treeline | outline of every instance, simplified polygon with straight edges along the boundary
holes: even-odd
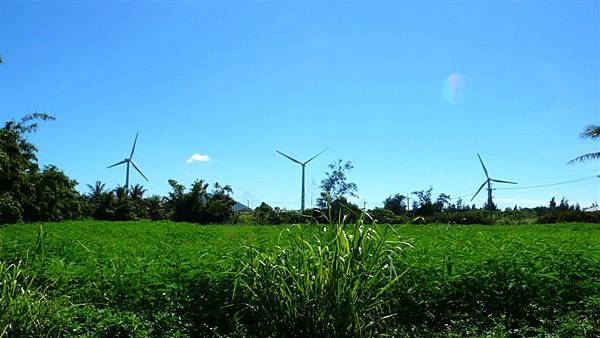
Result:
[[[329,170],[321,184],[321,193],[317,208],[300,211],[291,211],[270,206],[264,203],[251,212],[235,212],[231,186],[216,183],[210,187],[204,180],[197,180],[188,189],[174,180],[170,180],[171,192],[166,196],[144,196],[146,191],[142,185],[109,189],[101,181],[88,186],[88,193],[80,194],[76,189],[77,181],[70,179],[57,167],[50,165],[40,169],[38,164],[36,147],[27,140],[26,136],[37,129],[39,121],[54,120],[52,116],[37,113],[26,116],[20,120],[6,122],[0,133],[0,224],[21,222],[52,221],[93,218],[99,220],[125,221],[142,219],[184,221],[205,224],[216,223],[275,224],[347,222],[353,222],[360,218],[369,223],[403,224],[408,223],[489,224],[493,222],[507,224],[568,222],[575,221],[600,223],[600,212],[583,212],[578,205],[571,205],[564,197],[558,204],[553,197],[547,207],[527,208],[510,207],[501,212],[495,205],[478,208],[474,205],[469,205],[459,198],[454,202],[449,194],[441,193],[434,198],[432,188],[412,192],[410,197],[400,194],[392,195],[383,201],[383,207],[364,210],[349,201],[346,196],[356,196],[358,185],[347,181],[347,172],[353,168],[352,163],[339,160],[329,165]]]
[[[204,224],[215,223],[235,223],[237,214],[232,210],[235,202],[230,195],[232,191],[231,187],[215,183],[209,192],[209,185],[202,180],[196,180],[187,192],[185,187],[174,180],[169,180],[172,190],[167,198],[157,195],[144,197],[145,189],[140,185],[135,185],[128,191],[123,187],[119,187],[113,190],[105,190],[105,184],[98,181],[94,186],[88,185],[90,193],[82,196],[87,207],[85,217],[101,220],[125,221],[142,219],[184,221]]]
[[[401,194],[391,195],[383,201],[383,206],[370,209],[362,209],[357,205],[350,202],[343,196],[338,197],[323,208],[316,208],[303,211],[286,210],[263,203],[251,213],[243,213],[238,219],[243,223],[267,225],[303,223],[324,223],[341,221],[354,222],[360,218],[366,223],[393,224],[423,224],[434,223],[457,224],[525,224],[575,222],[600,223],[600,212],[584,212],[578,204],[570,204],[564,196],[558,204],[554,196],[547,206],[541,206],[533,208],[520,208],[516,206],[502,210],[498,209],[496,205],[489,206],[485,204],[480,209],[474,204],[469,205],[459,198],[454,202],[449,194],[440,193],[437,198],[432,197],[433,187],[427,189],[411,192],[412,198]],[[413,201],[409,208],[409,200]]]
[[[205,182],[201,180],[194,182],[189,190],[174,180],[169,180],[172,190],[168,197],[154,196],[144,197],[145,190],[140,184],[128,189],[121,187],[110,190],[103,183],[99,182],[92,186],[88,185],[89,193],[81,195],[76,189],[78,182],[69,178],[59,169],[52,165],[39,169],[37,157],[37,148],[27,140],[27,135],[38,129],[38,122],[54,120],[53,116],[37,113],[26,116],[20,120],[6,122],[0,132],[0,224],[21,222],[56,221],[91,218],[99,220],[134,220],[143,219],[184,221],[202,223],[234,223],[237,217],[232,208],[235,202],[231,196],[231,187],[215,184],[211,187]]]
[[[0,223],[12,223],[22,221],[42,221],[51,220],[74,219],[81,217],[84,211],[84,205],[80,195],[75,189],[77,182],[68,178],[64,173],[54,166],[47,166],[42,169],[39,168],[36,155],[37,148],[26,140],[25,135],[35,131],[38,126],[37,121],[54,120],[52,116],[45,114],[37,113],[26,116],[19,121],[8,121],[0,131]]]

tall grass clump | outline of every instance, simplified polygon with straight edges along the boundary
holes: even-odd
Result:
[[[33,276],[29,274],[28,270],[23,267],[21,262],[12,264],[8,264],[0,260],[0,337],[9,336],[49,336],[57,334],[57,328],[53,322],[52,317],[53,309],[52,304],[47,298],[40,288],[34,286],[34,280]]]
[[[395,265],[408,243],[386,233],[391,227],[386,227],[381,234],[359,221],[352,225],[346,225],[341,222],[319,230],[311,237],[298,225],[288,228],[284,234],[290,237],[280,243],[290,243],[267,252],[248,246],[240,270],[234,298],[244,305],[239,313],[239,320],[251,333],[261,336],[364,336],[384,332],[388,320],[396,316],[385,301],[391,288],[405,273]]]

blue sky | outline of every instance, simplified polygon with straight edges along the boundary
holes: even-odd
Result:
[[[348,177],[358,184],[360,201],[374,207],[390,194],[405,193],[434,186],[434,195],[444,191],[454,197],[474,193],[485,178],[475,153],[480,152],[493,178],[518,181],[522,186],[559,182],[599,174],[599,162],[567,166],[566,161],[580,154],[599,150],[600,144],[578,138],[579,131],[588,123],[600,123],[599,5],[597,1],[450,2],[238,2],[20,2],[0,1],[0,52],[6,61],[0,68],[0,121],[42,111],[55,115],[58,120],[44,124],[31,139],[39,148],[40,164],[55,164],[81,183],[80,188],[99,179],[111,186],[124,183],[124,168],[105,168],[127,156],[137,130],[140,134],[134,160],[151,180],[147,183],[132,173],[132,183],[143,183],[151,193],[167,194],[169,177],[187,184],[198,178],[232,185],[237,200],[299,208],[300,167],[275,153],[276,148],[304,161],[327,146],[328,151],[307,166],[307,207],[318,197],[318,186],[329,163],[338,158],[352,161],[355,167]],[[554,194],[587,205],[600,199],[600,185],[597,179],[542,189],[494,191],[499,206],[546,204]],[[193,154],[209,155],[210,161],[185,162]],[[444,95],[444,82],[455,73],[453,78],[450,98]],[[474,202],[481,206],[486,197],[482,193]]]

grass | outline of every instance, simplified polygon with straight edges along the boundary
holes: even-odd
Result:
[[[231,335],[236,336],[284,336],[459,335],[576,335],[591,336],[600,334],[600,225],[576,223],[547,225],[485,226],[410,225],[369,227],[361,225],[213,226],[166,222],[108,222],[84,221],[76,222],[12,225],[0,229],[0,279],[3,288],[0,306],[0,334],[14,336],[26,335],[167,336]]]

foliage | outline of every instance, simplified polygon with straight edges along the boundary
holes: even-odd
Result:
[[[586,212],[578,210],[557,210],[543,215],[538,218],[538,222],[542,224],[554,223],[575,222],[600,223],[600,211]]]
[[[600,125],[589,124],[591,125],[586,126],[582,133],[580,134],[581,138],[587,139],[591,139],[595,140],[600,138]],[[591,160],[600,158],[600,152],[595,152],[582,155],[569,161],[569,163],[583,162]]]
[[[170,217],[166,204],[169,203],[167,199],[158,195],[153,195],[143,199],[141,203],[147,217],[151,220],[155,221],[167,219]]]
[[[395,214],[396,215],[403,215],[405,214],[407,209],[406,196],[399,194],[397,194],[393,196],[390,196],[384,200],[383,204],[383,208],[389,210]]]
[[[68,178],[64,173],[54,166],[47,166],[40,172],[36,157],[37,148],[26,139],[26,135],[37,130],[39,121],[55,120],[51,115],[40,113],[27,115],[18,121],[8,121],[0,131],[0,224],[17,222],[22,220],[27,221],[74,219],[82,217],[84,211],[82,200],[75,188],[77,182]]]
[[[264,202],[263,202],[254,210],[254,214],[256,222],[261,225],[272,224],[272,225],[281,224],[281,219],[276,211],[270,206]]]
[[[0,336],[48,336],[57,333],[56,327],[52,320],[52,316],[53,306],[41,288],[34,285],[34,276],[30,274],[21,262],[8,264],[0,260]]]
[[[21,205],[13,196],[13,195],[7,192],[2,192],[0,195],[0,223],[16,223],[22,221],[23,214],[23,210]]]
[[[68,219],[76,219],[81,218],[84,212],[84,202],[80,195],[75,189],[77,181],[69,179],[63,172],[53,165],[45,166],[43,171],[35,177],[34,183],[36,196],[35,195],[36,205],[31,209],[25,209],[26,220],[47,221],[58,221]]]
[[[404,243],[384,236],[360,223],[347,228],[342,224],[335,224],[330,236],[318,236],[314,245],[307,241],[301,228],[288,229],[291,245],[279,247],[275,252],[265,252],[253,247],[249,247],[240,269],[239,294],[233,295],[238,302],[249,305],[242,312],[241,322],[251,331],[261,336],[283,336],[293,332],[297,336],[313,337],[322,336],[370,336],[379,332],[384,332],[392,315],[384,301],[403,274],[402,266],[397,267],[391,257],[402,255]]]
[[[323,212],[318,209],[305,209],[304,211],[284,210],[277,207],[274,208],[263,202],[254,210],[254,220],[256,224],[265,225],[294,224],[321,223],[328,222]]]
[[[433,204],[431,195],[433,188],[431,187],[425,190],[420,190],[412,192],[413,195],[415,195],[416,199],[413,203],[413,209],[416,215],[423,216],[431,215],[435,210]]]
[[[229,185],[222,186],[215,182],[212,194],[208,198],[206,204],[207,223],[218,223],[235,222],[235,214],[232,207],[235,205],[235,201],[231,197],[232,189]]]
[[[390,210],[386,208],[374,208],[376,209],[369,210],[368,213],[374,221],[380,224],[404,224],[408,222],[408,218],[405,216],[400,216],[396,214]]]
[[[328,165],[329,172],[326,172],[326,177],[321,182],[321,189],[322,191],[318,199],[317,204],[321,209],[325,209],[327,206],[327,199],[334,201],[340,198],[344,198],[347,196],[357,197],[358,188],[356,184],[351,182],[348,182],[347,173],[354,168],[350,161],[344,163],[340,158],[338,160]]]
[[[235,215],[232,209],[235,203],[231,196],[232,190],[230,186],[221,186],[216,182],[212,193],[208,193],[208,184],[202,180],[198,180],[193,183],[189,192],[185,192],[185,187],[174,180],[169,180],[172,189],[167,202],[167,206],[171,211],[171,219],[175,221],[183,221],[194,222],[202,224],[230,222],[235,222]]]
[[[465,225],[472,224],[491,224],[489,212],[481,210],[475,210],[471,211],[449,212],[437,213],[427,219],[431,223],[461,224]]]
[[[324,332],[328,336],[351,334],[406,336],[599,336],[600,305],[600,225],[579,223],[540,225],[453,225],[441,224],[380,226],[363,224],[282,226],[230,226],[148,221],[130,222],[67,221],[58,223],[45,223],[42,230],[35,224],[0,227],[0,268],[2,287],[17,284],[8,294],[16,301],[0,302],[2,330],[11,322],[11,337],[27,330],[34,336],[46,334],[56,336],[252,336],[313,335]]]

